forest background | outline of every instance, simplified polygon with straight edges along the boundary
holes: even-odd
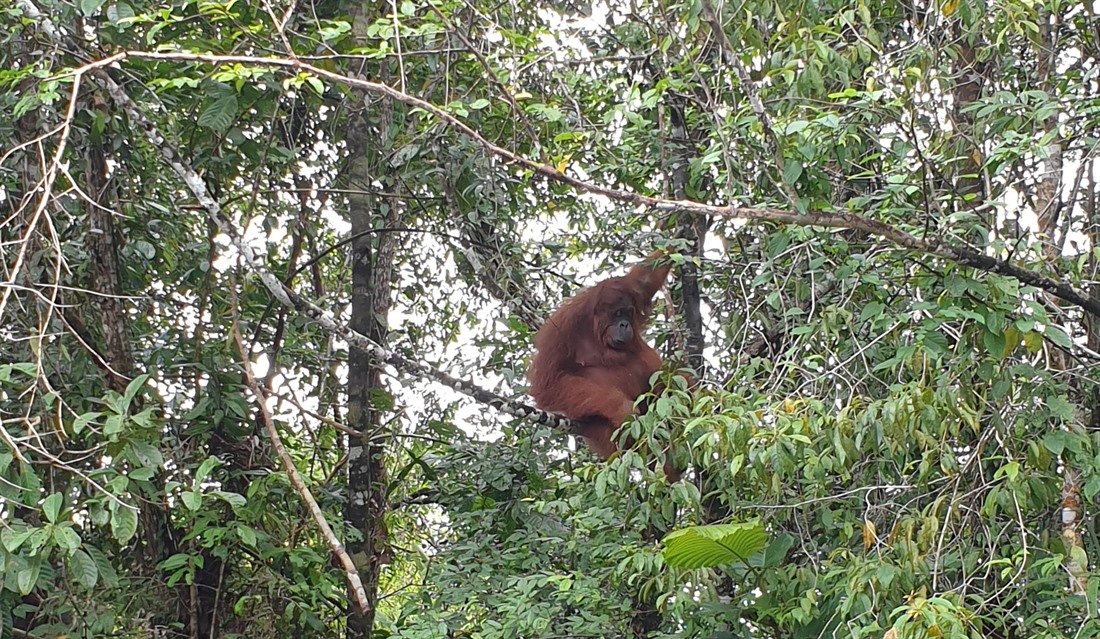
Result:
[[[565,2],[396,0],[390,2],[15,0],[0,12],[0,637],[748,637],[1090,637],[1100,635],[1096,496],[1100,489],[1100,191],[1100,6],[1054,0]],[[569,424],[523,406],[532,333],[563,298],[638,261],[659,246],[677,263],[649,335],[672,369],[690,365],[701,381],[694,391],[672,390],[629,428],[647,444],[603,464],[570,447]],[[666,562],[659,540],[674,528],[756,521],[766,533],[765,550],[744,561],[686,569]],[[687,476],[672,485],[646,462],[672,438]]]

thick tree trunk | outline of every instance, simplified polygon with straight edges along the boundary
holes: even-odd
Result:
[[[984,84],[987,64],[977,61],[978,47],[962,34],[958,34],[954,95],[954,123],[960,134],[956,138],[958,146],[957,151],[960,161],[957,175],[954,181],[956,196],[969,198],[966,203],[960,204],[958,208],[965,208],[983,200],[985,196],[984,181],[982,177],[981,149],[977,142],[981,137],[974,130],[973,117],[967,108],[980,98]]]
[[[130,323],[125,302],[118,240],[121,234],[114,224],[118,202],[109,172],[106,148],[100,143],[90,143],[85,158],[85,190],[90,200],[86,201],[87,223],[85,246],[89,257],[88,288],[92,293],[89,308],[94,315],[90,324],[98,329],[101,343],[96,345],[108,387],[115,392],[124,393],[137,368],[133,358]],[[207,555],[204,570],[198,572],[192,584],[179,586],[164,595],[165,606],[154,618],[155,625],[167,627],[175,625],[187,628],[188,637],[195,639],[211,636],[211,625],[214,618],[213,602],[221,561]],[[176,540],[183,537],[183,532],[173,531],[165,512],[150,499],[140,511],[142,556],[134,565],[135,573],[149,578],[150,583],[159,583],[157,564],[178,550]],[[94,96],[92,107],[106,111],[106,104]],[[70,321],[84,322],[78,311],[71,314]],[[140,402],[131,409],[140,408]]]
[[[116,230],[114,224],[114,199],[109,192],[110,186],[105,152],[100,144],[91,144],[86,159],[86,191],[90,199],[87,203],[87,215],[88,227],[85,244],[89,257],[89,289],[94,292],[93,302],[103,341],[102,354],[106,369],[108,386],[117,392],[124,392],[132,374],[133,364],[129,334],[129,324],[121,297],[122,292]]]
[[[389,437],[384,414],[391,402],[382,382],[380,362],[372,361],[368,354],[353,347],[349,354],[348,399],[348,425],[361,434],[350,438],[348,449],[348,499],[345,510],[347,524],[361,533],[361,538],[346,544],[355,562],[371,605],[365,612],[350,607],[347,622],[347,638],[352,639],[370,637],[374,624],[380,567],[389,561],[388,534],[385,518],[388,507],[386,456]],[[376,168],[382,165],[378,158],[385,153],[392,115],[392,104],[378,101],[349,123],[348,142],[352,158],[347,173],[350,185],[349,214],[351,224],[352,300],[351,327],[378,343],[385,344],[391,297],[394,255],[400,235],[393,233],[369,233],[378,227],[394,228],[400,225],[400,208],[397,202],[385,202],[370,195],[379,178]],[[366,149],[366,141],[381,141],[380,147]]]
[[[362,539],[349,542],[347,546],[359,569],[362,581],[372,605],[368,611],[350,610],[347,637],[369,637],[373,627],[379,570],[385,560],[388,535],[384,517],[387,509],[387,476],[385,464],[387,436],[379,399],[385,392],[381,382],[381,367],[364,352],[352,347],[349,357],[348,398],[348,425],[362,434],[350,438],[348,449],[348,501],[344,512],[348,524],[362,533]],[[386,330],[384,321],[389,305],[389,292],[385,277],[388,273],[383,247],[371,247],[376,237],[362,234],[352,244],[352,328],[378,342],[384,342]],[[353,203],[351,209],[352,233],[357,234],[369,227],[373,217],[370,209]],[[387,243],[387,234],[380,234],[379,244]]]

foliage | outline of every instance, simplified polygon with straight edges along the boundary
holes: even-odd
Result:
[[[384,422],[389,557],[352,555],[353,564],[379,568],[376,637],[1080,637],[1098,634],[1095,501],[1100,489],[1100,320],[1065,298],[1066,289],[1098,296],[1098,33],[1092,7],[1059,3],[690,2],[561,4],[404,1],[388,4],[19,0],[0,12],[0,141],[0,341],[0,636],[332,636],[347,631],[350,598],[343,569],[276,456],[256,406],[266,401],[288,453],[342,543],[362,540],[367,524],[348,515],[347,342],[279,301],[215,224],[205,192],[276,277],[347,325],[352,319],[350,269],[370,256],[348,250],[350,213],[361,196],[372,202],[372,248],[396,234],[388,347],[512,399],[521,396],[532,331],[561,299],[666,245],[678,264],[675,286],[658,304],[652,338],[666,359],[665,391],[621,435],[638,444],[602,464],[571,450],[563,433],[511,416],[392,366],[370,398]],[[247,388],[234,333],[239,330],[266,398]],[[705,363],[692,390],[671,373],[693,355]],[[654,469],[665,454],[689,473],[673,485]],[[349,178],[360,156],[376,159],[370,180]],[[994,266],[951,257],[970,249]],[[688,229],[702,223],[701,248]]]
[[[756,523],[747,524],[730,524],[695,526],[674,531],[665,536],[663,553],[666,560],[672,566],[684,568],[714,567],[730,563],[747,560],[765,547],[766,535],[763,527]]]

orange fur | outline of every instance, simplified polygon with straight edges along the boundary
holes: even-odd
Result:
[[[564,415],[580,424],[582,435],[593,452],[605,460],[617,449],[611,436],[633,412],[635,399],[650,390],[650,378],[661,366],[660,356],[641,336],[652,307],[652,300],[667,278],[671,263],[658,264],[666,254],[656,250],[645,261],[633,267],[627,275],[605,280],[564,302],[543,325],[534,340],[537,351],[529,371],[530,392],[539,408]],[[610,333],[615,310],[629,309],[632,336],[618,348],[611,345]],[[673,482],[680,474],[666,467],[666,473]]]

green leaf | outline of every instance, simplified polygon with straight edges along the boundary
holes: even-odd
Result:
[[[1072,403],[1063,395],[1053,395],[1043,399],[1050,410],[1052,415],[1060,419],[1064,422],[1068,422],[1072,421],[1076,412],[1076,405]]]
[[[154,469],[162,467],[164,463],[160,450],[148,443],[142,441],[132,440],[127,445],[130,452],[129,458],[141,467]]]
[[[786,250],[789,246],[791,242],[791,237],[785,229],[780,229],[769,235],[767,241],[767,254],[770,259],[774,259]]]
[[[151,262],[156,254],[156,249],[151,243],[144,240],[137,240],[133,245],[134,250]]]
[[[115,414],[108,417],[105,422],[103,430],[104,435],[116,435],[122,432],[125,422],[124,416],[119,414]]]
[[[181,501],[191,511],[197,511],[201,507],[202,495],[200,491],[191,491],[181,491]]]
[[[1100,476],[1094,475],[1086,481],[1083,488],[1086,499],[1091,502],[1098,493],[1100,493]]]
[[[1004,358],[1006,349],[1006,341],[1003,333],[993,332],[986,329],[983,333],[983,344],[988,352],[995,358],[999,360]]]
[[[115,504],[111,519],[111,527],[112,533],[116,540],[121,544],[126,544],[136,533],[138,521],[136,512],[129,508]]]
[[[921,334],[921,343],[926,353],[935,356],[942,356],[948,353],[950,346],[948,341],[945,335],[937,330],[927,330]]]
[[[79,547],[81,543],[81,539],[78,533],[69,525],[63,525],[55,528],[53,532],[53,538],[57,546],[69,552],[73,551]]]
[[[95,561],[81,549],[76,549],[68,559],[68,568],[70,577],[78,583],[89,589],[94,587],[98,580],[98,570]]]
[[[92,16],[105,2],[105,0],[80,0],[78,7],[81,14],[87,17]]]
[[[111,562],[104,553],[94,546],[86,545],[83,548],[94,561],[100,578],[106,587],[111,588],[116,588],[119,584],[118,576]]]
[[[745,459],[744,454],[736,454],[731,460],[729,464],[729,475],[731,478],[736,476],[737,474],[743,466]]]
[[[1049,451],[1055,455],[1061,455],[1065,449],[1067,444],[1067,436],[1065,432],[1059,431],[1047,433],[1043,438],[1043,444]]]
[[[17,532],[12,528],[8,527],[0,530],[0,543],[9,553],[13,553],[34,533],[36,529],[29,529]]]
[[[78,434],[89,424],[94,423],[104,415],[99,412],[89,412],[77,416],[73,421],[72,428],[74,434]]]
[[[886,588],[889,588],[897,573],[897,571],[894,567],[887,564],[882,564],[876,570],[875,575],[881,585]]]
[[[110,23],[116,26],[121,26],[125,23],[129,23],[136,15],[133,9],[127,2],[118,2],[107,8],[107,17]]]
[[[166,572],[177,570],[189,564],[190,560],[190,555],[183,553],[177,553],[162,561],[159,567]]]
[[[141,468],[136,468],[129,472],[130,479],[136,481],[149,481],[156,475],[156,469],[152,467],[143,467]]]
[[[791,122],[785,127],[784,134],[787,135],[791,135],[799,132],[807,128],[810,123],[805,120],[797,120]]]
[[[237,526],[235,529],[235,533],[245,546],[256,548],[257,538],[255,531],[248,527],[244,526]]]
[[[34,528],[31,533],[26,543],[25,549],[31,554],[34,554],[44,547],[51,537],[49,528]]]
[[[342,37],[346,34],[350,32],[352,28],[349,22],[345,21],[326,21],[320,28],[319,32],[322,38],[326,42],[332,42]]]
[[[662,554],[670,566],[685,568],[713,567],[745,561],[750,557],[764,548],[767,538],[763,525],[757,521],[748,523],[696,526],[671,532],[663,538],[664,549]]]
[[[794,185],[801,176],[803,172],[803,166],[801,162],[791,159],[787,159],[784,164],[784,181],[788,184]]]
[[[206,480],[212,470],[223,463],[222,461],[215,457],[207,457],[199,466],[194,475],[193,487],[199,488]]]
[[[797,538],[787,533],[782,533],[778,535],[768,544],[763,553],[753,555],[748,562],[750,566],[758,568],[773,568],[780,565],[795,542]]]
[[[988,330],[995,333],[1002,333],[1006,325],[1006,321],[1004,315],[1000,313],[991,311],[986,315],[985,324]]]
[[[238,110],[238,102],[236,93],[225,91],[205,107],[198,117],[197,122],[200,126],[218,131],[224,131],[229,128]]]
[[[43,502],[43,512],[48,522],[55,523],[59,520],[60,512],[63,503],[63,498],[61,494],[57,493],[53,493],[46,498]]]
[[[159,425],[153,414],[153,408],[147,408],[131,416],[131,421],[136,425],[142,428],[153,428]]]
[[[1059,327],[1049,324],[1045,326],[1044,336],[1054,344],[1062,348],[1067,349],[1072,348],[1072,343],[1068,335]]]
[[[209,492],[210,496],[224,501],[235,508],[243,507],[247,502],[245,498],[239,494],[233,492],[217,490]]]
[[[994,474],[995,479],[1003,476],[1007,476],[1009,480],[1015,480],[1019,473],[1020,467],[1019,462],[1013,461],[998,468]]]
[[[19,593],[23,595],[30,594],[38,580],[41,567],[41,558],[36,558],[31,561],[29,566],[18,572],[16,576],[16,582]]]
[[[24,362],[7,365],[0,367],[0,382],[11,382],[11,372],[17,372],[21,373],[29,378],[34,379],[37,375],[37,369],[36,364]]]
[[[860,312],[860,323],[864,323],[881,316],[886,307],[885,304],[876,301],[866,304]]]

